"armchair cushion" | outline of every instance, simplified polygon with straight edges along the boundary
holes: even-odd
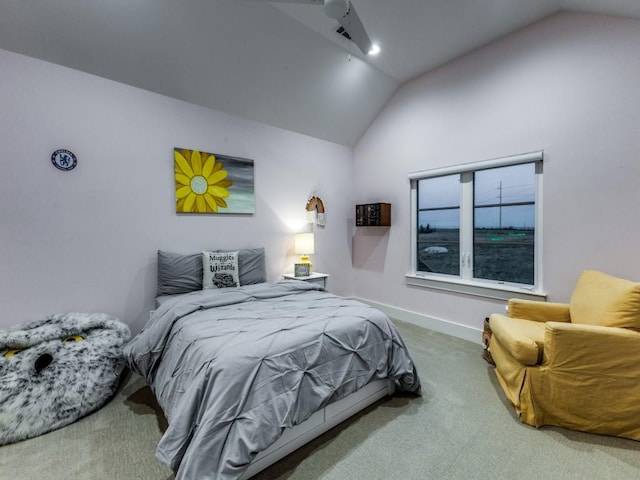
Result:
[[[542,357],[543,351],[545,328],[545,323],[541,322],[521,319],[516,319],[497,314],[493,314],[490,318],[490,325],[492,330],[492,334],[512,357],[524,365],[536,365]]]
[[[628,328],[640,330],[640,283],[618,278],[596,271],[584,271],[578,280],[570,301],[570,314],[572,323]]]

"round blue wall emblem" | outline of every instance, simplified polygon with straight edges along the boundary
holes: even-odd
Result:
[[[51,157],[51,160],[54,166],[59,169],[64,171],[68,171],[74,169],[77,164],[77,159],[73,152],[65,149],[59,149],[54,151]]]

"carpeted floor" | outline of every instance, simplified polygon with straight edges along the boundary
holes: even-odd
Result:
[[[491,367],[481,359],[482,346],[396,321],[417,365],[423,384],[423,396],[419,398],[401,395],[382,400],[253,478],[260,480],[282,479],[295,480],[370,480],[396,478],[405,480],[492,479],[621,479],[640,478],[640,442],[547,427],[538,430],[520,423],[501,391]],[[99,411],[63,429],[29,440],[0,448],[0,478],[16,480],[103,480],[170,480],[174,475],[154,458],[154,450],[166,423],[149,389],[140,377],[130,374],[115,398]]]

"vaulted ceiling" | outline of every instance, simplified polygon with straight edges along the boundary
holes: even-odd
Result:
[[[631,0],[352,0],[372,40],[380,45],[382,51],[375,57],[362,55],[356,47],[335,32],[336,22],[328,18],[318,6],[238,0],[0,0],[0,48],[48,61],[186,101],[345,145],[354,145],[402,83],[521,28],[564,10],[579,11],[640,18],[640,1]]]

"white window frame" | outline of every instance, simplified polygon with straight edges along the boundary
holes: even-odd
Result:
[[[411,173],[409,177],[411,188],[411,261],[412,272],[406,275],[406,283],[409,285],[466,294],[494,299],[507,300],[511,298],[521,298],[535,300],[543,300],[547,297],[542,287],[542,178],[543,151],[536,151],[511,156]],[[535,162],[535,208],[534,285],[526,285],[472,278],[473,224],[473,189],[472,176],[475,171]],[[461,174],[460,261],[460,277],[449,275],[416,271],[417,259],[417,227],[418,209],[417,186],[418,180],[448,175]]]

